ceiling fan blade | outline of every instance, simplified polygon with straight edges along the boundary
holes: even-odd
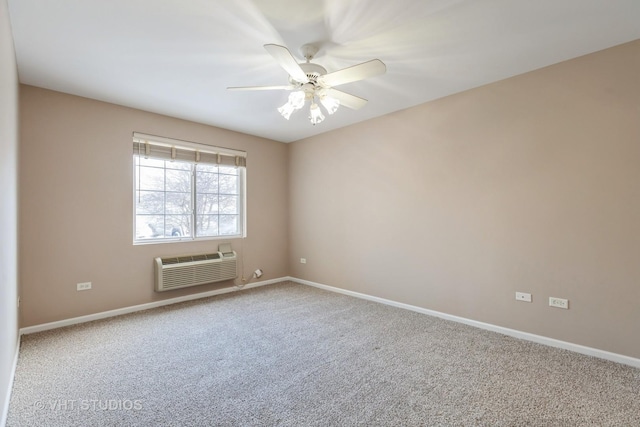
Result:
[[[340,105],[344,106],[348,108],[356,110],[364,106],[368,102],[367,100],[347,93],[339,90],[334,89],[330,89],[327,91],[327,95],[337,99],[340,101]]]
[[[242,91],[248,91],[271,90],[293,90],[295,87],[291,85],[283,85],[281,86],[257,86],[235,87],[227,87],[227,90]]]
[[[272,44],[267,44],[263,46],[286,72],[296,81],[302,83],[306,83],[309,81],[306,74],[302,69],[296,60],[287,48],[283,46]]]
[[[371,77],[383,74],[386,72],[386,66],[382,61],[375,59],[370,61],[353,66],[340,70],[326,74],[318,78],[318,81],[324,86],[331,87],[348,83],[365,79]]]

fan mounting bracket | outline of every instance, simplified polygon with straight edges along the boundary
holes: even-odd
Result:
[[[305,44],[301,46],[300,51],[302,55],[306,60],[308,62],[313,59],[318,52],[319,51],[319,47],[315,45],[311,44]]]

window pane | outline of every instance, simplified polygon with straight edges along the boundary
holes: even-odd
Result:
[[[199,193],[218,193],[218,174],[198,171],[196,174],[196,191]]]
[[[166,195],[166,213],[171,214],[191,214],[191,192],[187,193],[167,192]]]
[[[196,215],[196,234],[198,237],[211,236],[218,236],[218,215]]]
[[[219,190],[221,194],[238,194],[238,179],[237,175],[222,175],[222,173],[219,177],[219,186],[220,190]]]
[[[141,239],[145,239],[158,238],[163,237],[164,225],[164,216],[160,215],[136,215],[136,238]]]
[[[179,170],[187,171],[191,171],[192,166],[191,163],[187,162],[173,161],[166,161],[165,164],[166,169]]]
[[[139,191],[136,195],[135,206],[137,214],[157,214],[161,215],[164,214],[164,197],[165,193],[160,191]]]
[[[219,166],[219,172],[222,174],[234,175],[238,175],[238,170],[236,167],[228,166]]]
[[[166,237],[171,238],[190,236],[191,224],[190,226],[191,216],[190,214],[188,215],[167,215],[166,219],[165,234]]]
[[[220,195],[219,198],[219,207],[220,213],[229,214],[238,214],[238,196],[224,196]]]
[[[138,189],[145,190],[164,190],[164,169],[152,167],[140,167],[136,169],[136,185],[139,185]]]
[[[218,194],[197,194],[196,213],[199,214],[218,214]]]
[[[191,172],[182,170],[166,169],[166,191],[187,192],[191,192]]]
[[[196,167],[197,171],[214,173],[218,173],[218,167],[217,165],[207,164],[203,164],[199,163]]]
[[[238,226],[238,215],[219,215],[219,235],[230,235],[239,233]]]
[[[157,167],[164,168],[164,160],[153,159],[149,158],[145,158],[136,154],[134,156],[136,164],[136,165],[147,166],[153,166]]]

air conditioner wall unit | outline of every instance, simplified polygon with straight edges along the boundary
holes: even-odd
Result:
[[[237,252],[228,250],[228,252],[215,252],[203,254],[174,257],[158,257],[154,259],[155,275],[155,290],[159,292],[235,279],[237,276]]]

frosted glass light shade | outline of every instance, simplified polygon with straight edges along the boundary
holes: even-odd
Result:
[[[295,91],[290,94],[287,103],[277,109],[283,117],[288,120],[293,112],[303,107],[305,102],[305,93],[302,91]]]
[[[316,103],[312,103],[310,107],[310,115],[309,119],[313,125],[317,124],[321,122],[325,119],[325,117],[319,107]]]
[[[288,120],[295,109],[293,105],[289,102],[287,102],[282,106],[278,108],[278,110],[283,117]]]
[[[295,110],[300,109],[304,106],[305,102],[305,93],[302,91],[295,91],[290,94],[288,99],[290,100],[288,102],[294,107]]]
[[[320,101],[324,107],[330,115],[336,112],[337,111],[340,104],[340,102],[338,99],[328,96],[324,96],[320,98]]]

